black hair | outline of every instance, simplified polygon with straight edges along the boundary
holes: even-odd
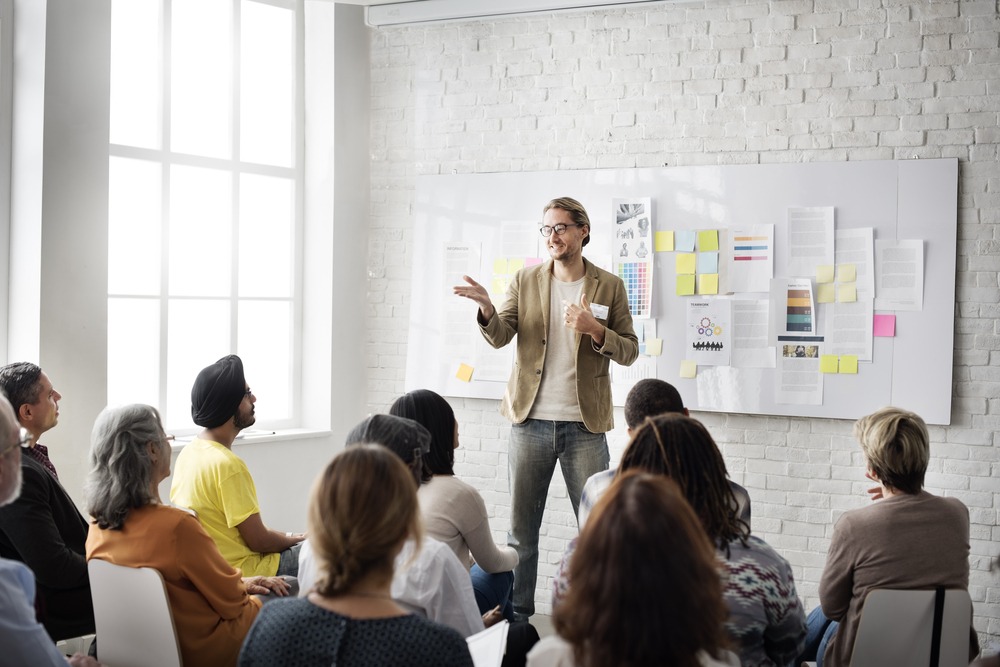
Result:
[[[389,409],[389,414],[414,420],[424,426],[432,434],[430,452],[424,457],[427,466],[433,474],[454,475],[454,446],[456,421],[453,409],[445,399],[431,390],[422,389],[409,392],[396,400]]]

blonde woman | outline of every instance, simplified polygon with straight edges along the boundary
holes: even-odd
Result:
[[[421,532],[414,477],[397,455],[381,445],[364,444],[351,447],[338,454],[322,473],[313,490],[307,528],[320,575],[308,597],[274,601],[265,607],[249,632],[238,661],[242,667],[288,665],[303,667],[335,664],[341,667],[391,665],[399,667],[471,667],[472,662],[466,642],[457,631],[408,613],[390,597],[395,558],[411,536],[419,547]]]

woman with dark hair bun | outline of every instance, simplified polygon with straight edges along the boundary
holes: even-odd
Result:
[[[459,446],[458,425],[452,408],[444,398],[431,390],[417,390],[408,393],[396,400],[389,409],[390,414],[411,419],[423,425],[432,435],[430,451],[424,460],[433,476],[421,485],[418,493],[423,521],[428,535],[449,545],[461,561],[469,568],[477,603],[482,614],[498,607],[508,622],[513,620],[511,597],[513,570],[519,559],[512,546],[499,547],[494,543],[484,500],[475,488],[454,476],[454,450]]]
[[[554,610],[553,623],[558,635],[545,638],[528,655],[528,667],[636,667],[645,666],[696,667],[736,667],[741,663],[726,649],[727,641],[723,626],[727,614],[714,549],[698,519],[674,482],[663,476],[633,471],[619,475],[595,507],[582,532],[571,566],[572,585],[564,602]]]

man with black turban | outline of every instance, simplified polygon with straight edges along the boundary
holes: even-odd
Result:
[[[267,528],[261,518],[254,482],[247,466],[230,448],[238,434],[255,423],[255,397],[245,379],[242,361],[237,355],[230,355],[201,370],[191,391],[193,421],[203,429],[196,439],[184,447],[174,466],[170,495],[172,504],[193,510],[228,562],[242,571],[244,576],[297,575],[299,543],[305,538],[303,534],[284,533]]]

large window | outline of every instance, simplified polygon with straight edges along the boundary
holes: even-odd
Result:
[[[190,388],[198,370],[232,351],[244,358],[249,383],[262,402],[257,417],[264,428],[295,426],[300,382],[299,346],[302,184],[302,13],[300,0],[113,0],[110,144],[108,324],[108,403],[143,401],[160,407],[167,428],[179,434],[191,429]]]

